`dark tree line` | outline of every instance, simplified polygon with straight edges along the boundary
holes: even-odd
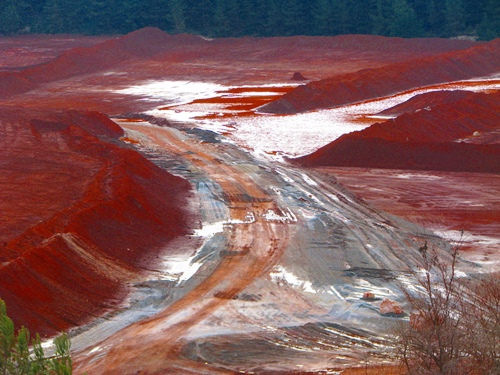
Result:
[[[500,2],[496,0],[279,0],[0,0],[0,34],[8,35],[27,33],[123,34],[147,26],[154,26],[171,33],[194,33],[212,37],[313,35],[366,34],[407,37],[452,37],[462,35],[477,36],[481,39],[489,40],[500,36]]]

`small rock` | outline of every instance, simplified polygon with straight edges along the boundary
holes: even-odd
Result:
[[[405,312],[403,310],[397,302],[387,299],[386,299],[381,303],[380,308],[380,313],[383,315],[401,315]]]
[[[376,298],[374,293],[372,292],[365,292],[363,295],[362,299],[367,300],[375,300]]]
[[[291,80],[299,81],[303,81],[308,79],[306,78],[299,72],[295,72],[292,77]]]

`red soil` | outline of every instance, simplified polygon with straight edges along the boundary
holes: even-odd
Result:
[[[140,58],[142,59],[149,58],[165,50],[168,46],[169,41],[172,37],[158,29],[152,28],[146,28],[131,33],[124,37],[117,38],[86,48],[75,48],[65,52],[50,62],[22,71],[23,76],[36,83],[49,82],[82,74],[85,74],[98,71],[112,67],[123,61]],[[198,40],[196,37],[187,37],[187,39]]]
[[[402,142],[452,142],[467,137],[472,137],[475,131],[484,132],[490,132],[500,127],[500,91],[490,94],[467,92],[441,92],[420,98],[423,107],[411,113],[404,113],[395,119],[373,125],[360,132],[366,138],[380,138],[387,140]],[[453,95],[456,101],[449,100]],[[444,100],[437,99],[440,95]],[[430,97],[434,101],[427,101]],[[412,100],[410,104],[415,104]]]
[[[264,112],[279,114],[294,113],[323,108],[327,108],[374,98],[382,97],[398,92],[429,85],[490,75],[500,70],[500,38],[485,44],[472,47],[466,50],[449,52],[434,56],[429,56],[412,59],[380,68],[368,69],[336,76],[300,86],[277,100],[264,106],[260,110]]]
[[[447,231],[453,230],[458,232],[463,230],[467,233],[463,239],[461,250],[467,250],[472,249],[488,258],[483,260],[498,260],[500,253],[500,220],[500,202],[497,197],[500,189],[500,175],[472,173],[442,172],[428,172],[401,170],[388,170],[360,168],[325,167],[319,169],[324,173],[334,175],[336,179],[350,190],[378,209],[400,217],[423,226],[432,230]],[[497,241],[485,243],[468,237],[469,233],[480,238],[489,238]]]
[[[11,108],[0,108],[0,133],[4,134],[0,142],[0,163],[3,169],[0,178],[0,297],[6,301],[10,314],[18,326],[22,324],[44,335],[49,335],[86,321],[120,302],[125,296],[127,282],[152,265],[167,242],[175,237],[189,232],[187,212],[183,208],[190,193],[190,185],[180,178],[171,175],[151,163],[135,151],[118,147],[116,139],[124,134],[122,129],[100,113],[67,111],[48,113]]]
[[[171,36],[153,28],[147,28],[118,38],[105,37],[102,43],[76,43],[77,48],[67,50],[64,46],[53,49],[50,56],[31,55],[27,64],[20,58],[2,62],[0,76],[0,99],[11,109],[0,108],[0,166],[0,293],[16,322],[44,334],[50,334],[83,322],[118,304],[126,294],[125,285],[144,268],[152,267],[156,256],[168,240],[187,232],[188,218],[182,208],[190,188],[187,183],[164,172],[134,152],[117,146],[121,131],[103,115],[93,112],[62,111],[58,108],[98,109],[106,113],[138,112],[158,105],[111,93],[112,89],[141,83],[145,80],[188,79],[243,85],[288,81],[292,72],[301,71],[307,78],[316,79],[343,74],[351,79],[353,87],[347,87],[345,93],[374,76],[388,80],[375,81],[366,87],[373,95],[401,87],[376,88],[382,81],[388,86],[399,73],[408,78],[408,84],[424,84],[420,73],[432,67],[433,56],[441,54],[436,63],[443,63],[442,75],[463,63],[465,74],[487,74],[498,61],[498,43],[483,44],[467,41],[436,39],[405,39],[352,35],[332,37],[251,38],[206,40],[197,36],[179,35]],[[421,56],[421,66],[414,76],[406,62]],[[246,98],[230,103],[244,111],[248,110]],[[378,68],[390,65],[401,70],[389,73]],[[46,44],[46,37],[33,36],[33,47],[40,41]],[[117,74],[103,75],[102,71],[112,71]],[[13,55],[25,53],[16,49]],[[248,105],[257,105],[251,99]]]
[[[74,48],[82,48],[91,46],[106,41],[112,37],[106,36],[93,36],[71,35],[37,35],[35,37],[29,33],[24,35],[20,35],[8,37],[0,37],[0,70],[17,71],[27,67],[37,65],[53,59],[65,51]]]
[[[0,77],[0,84],[3,88],[0,92],[0,98],[6,97],[33,89],[44,83],[51,82],[75,76],[99,71],[113,67],[125,61],[136,59],[147,59],[168,49],[171,41],[175,39],[175,46],[185,43],[194,44],[202,40],[194,36],[182,36],[174,37],[154,28],[146,28],[130,33],[123,37],[117,37],[89,47],[78,47],[63,52],[54,59],[36,66],[27,68],[15,73],[3,73]]]
[[[387,109],[379,113],[379,115],[394,116],[398,116],[404,113],[411,113],[419,111],[428,107],[433,107],[437,105],[448,103],[449,104],[462,100],[471,94],[471,91],[459,90],[455,90],[451,91],[433,91],[426,93],[417,95],[402,103]]]
[[[309,155],[295,160],[295,162],[308,166],[339,166],[432,170],[500,173],[500,144],[475,144],[455,141],[468,137],[472,137],[475,132],[492,132],[498,129],[500,122],[500,91],[492,94],[476,93],[441,93],[415,99],[412,103],[419,103],[425,106],[423,110],[407,113],[383,123],[377,123],[361,131],[347,134]],[[440,95],[444,97],[443,103],[436,98]],[[450,96],[455,96],[455,101],[450,100]],[[432,99],[426,103],[425,98]],[[411,102],[407,107],[412,107]]]
[[[156,28],[145,28],[120,37],[115,38],[87,47],[79,47],[63,52],[53,60],[20,71],[0,76],[0,98],[7,98],[12,95],[31,90],[45,83],[100,71],[126,65],[134,69],[133,75],[138,78],[147,79],[165,79],[165,77],[184,77],[205,79],[209,77],[230,79],[248,83],[273,79],[288,80],[293,72],[299,70],[310,78],[317,79],[344,72],[352,72],[363,68],[384,66],[390,63],[420,56],[428,56],[449,51],[461,50],[479,44],[469,41],[434,39],[412,39],[388,38],[376,36],[350,35],[331,37],[243,38],[228,38],[209,40],[190,35],[169,35]],[[102,81],[110,78],[101,76],[97,78]],[[120,77],[125,81],[131,77]]]

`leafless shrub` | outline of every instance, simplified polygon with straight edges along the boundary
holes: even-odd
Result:
[[[499,374],[500,286],[500,280],[497,275],[489,275],[481,280],[472,280],[468,278],[458,277],[459,273],[456,269],[459,251],[459,246],[454,247],[448,257],[441,256],[435,249],[429,249],[425,243],[419,250],[422,255],[420,269],[413,273],[418,288],[404,291],[412,309],[409,322],[397,328],[397,355],[410,374],[427,375],[439,374],[454,375]]]

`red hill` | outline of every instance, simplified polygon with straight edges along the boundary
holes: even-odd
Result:
[[[275,101],[265,105],[258,110],[263,112],[279,114],[295,113],[341,105],[389,95],[395,93],[423,86],[490,75],[500,70],[500,38],[486,44],[475,46],[465,50],[449,52],[433,56],[412,59],[383,67],[371,69],[366,69],[353,73],[344,74],[300,86]]]
[[[27,68],[19,72],[4,72],[0,74],[0,98],[4,98],[34,89],[41,84],[71,77],[83,74],[87,74],[111,68],[121,63],[136,59],[146,59],[172,48],[178,48],[184,44],[194,44],[204,42],[201,38],[195,36],[181,35],[172,36],[156,28],[146,28],[87,47],[79,47],[65,51],[54,59],[36,66]]]
[[[380,112],[379,115],[390,116],[398,116],[404,113],[411,113],[415,112],[441,104],[448,103],[453,103],[462,100],[468,96],[472,95],[470,91],[460,90],[454,90],[452,91],[433,91],[426,93],[417,95],[406,101],[400,104]]]
[[[159,64],[179,66],[173,73],[186,72],[186,68],[191,74],[199,74],[201,67],[208,63],[212,70],[221,61],[231,61],[230,66],[246,70],[270,61],[270,72],[265,74],[276,74],[275,63],[279,61],[280,65],[292,69],[283,79],[297,69],[304,70],[304,74],[323,77],[331,75],[331,71],[351,72],[362,68],[383,66],[417,57],[435,55],[440,53],[465,49],[479,44],[471,41],[436,39],[413,39],[391,38],[369,35],[346,35],[331,37],[308,37],[304,36],[265,38],[225,38],[208,40],[192,35],[169,35],[159,29],[148,27],[120,37],[116,37],[88,47],[78,47],[64,51],[58,57],[33,67],[29,67],[17,72],[5,72],[0,75],[0,98],[5,98],[37,88],[42,84],[72,77],[111,69],[116,66],[139,60],[143,61],[154,60]],[[155,74],[143,66],[147,73],[159,79],[164,79],[165,69]],[[191,63],[197,67],[195,71],[189,71]]]
[[[134,151],[119,147],[114,140],[123,134],[121,129],[101,113],[66,111],[51,113],[1,108],[0,113],[0,163],[3,169],[0,177],[0,298],[5,300],[17,325],[24,325],[43,334],[51,334],[83,322],[124,300],[127,282],[152,265],[160,251],[172,238],[189,233],[188,214],[184,208],[191,188],[187,182],[164,171]]]
[[[340,166],[386,168],[485,172],[496,173],[500,172],[500,144],[481,144],[458,141],[467,138],[473,139],[475,135],[498,131],[500,120],[500,91],[492,94],[476,93],[457,93],[457,97],[464,96],[461,100],[449,101],[450,93],[443,92],[426,97],[434,101],[422,102],[425,109],[404,114],[394,119],[373,125],[361,131],[347,134],[309,155],[295,160],[295,162],[308,166]],[[437,100],[437,95],[442,95],[446,100]],[[419,102],[425,98],[418,98]]]

